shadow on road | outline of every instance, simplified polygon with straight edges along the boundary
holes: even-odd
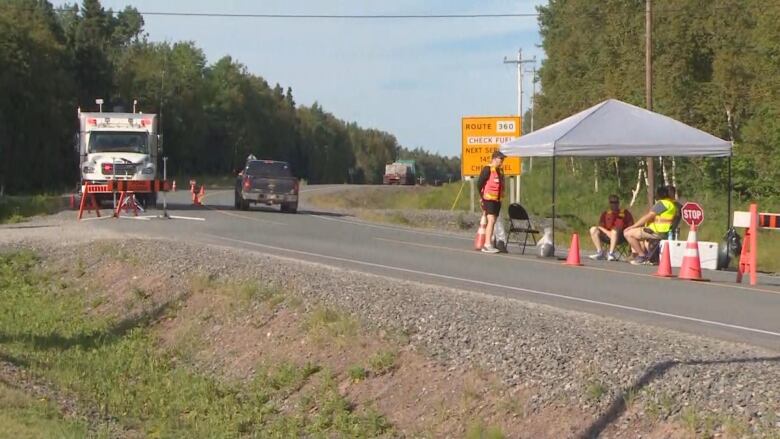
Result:
[[[691,366],[706,365],[751,363],[774,362],[780,362],[780,356],[774,357],[764,357],[742,358],[722,360],[692,360],[682,361],[672,360],[660,362],[653,365],[631,386],[616,396],[605,413],[603,414],[583,432],[577,437],[583,439],[597,438],[607,427],[618,419],[626,410],[626,397],[630,394],[635,394],[647,386],[654,381],[664,376],[670,369],[680,366]]]

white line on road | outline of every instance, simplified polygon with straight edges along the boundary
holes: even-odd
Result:
[[[195,217],[190,217],[173,215],[169,215],[169,218],[174,219],[186,220],[199,221],[206,221],[206,219],[205,218]]]
[[[652,315],[732,329],[773,336],[780,337],[780,333],[771,331],[691,317],[624,305],[575,297],[554,293],[523,288],[464,278],[397,267],[345,258],[279,247],[248,241],[240,240],[208,234],[200,234],[210,238],[237,243],[273,250],[280,251],[326,259],[371,267],[414,274],[496,288],[511,290],[531,294],[602,306]]]

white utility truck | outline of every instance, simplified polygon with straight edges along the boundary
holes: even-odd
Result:
[[[78,145],[81,181],[82,185],[86,183],[102,184],[109,180],[152,181],[158,179],[158,170],[157,161],[160,143],[157,125],[158,121],[156,114],[95,112],[82,112],[78,111],[80,129],[78,136]],[[154,206],[156,202],[156,192],[135,195],[144,206]],[[104,194],[104,200],[113,197],[109,194]]]

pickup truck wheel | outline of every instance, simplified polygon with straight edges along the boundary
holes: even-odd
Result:
[[[244,210],[245,211],[249,209],[249,202],[245,201],[247,200],[240,199],[240,210]]]
[[[290,213],[297,213],[298,205],[297,203],[282,203],[280,207],[281,212]]]

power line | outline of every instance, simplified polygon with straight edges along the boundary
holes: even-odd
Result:
[[[321,19],[325,20],[336,19],[353,19],[357,20],[364,19],[376,20],[387,19],[469,19],[492,18],[538,18],[538,13],[506,13],[484,14],[369,14],[365,15],[351,14],[289,14],[253,13],[219,13],[205,12],[201,13],[193,12],[153,11],[138,11],[139,15],[148,16],[204,17],[209,18],[256,18],[279,19]],[[67,8],[55,8],[55,12],[71,12],[74,10]],[[105,11],[116,14],[122,11]]]
[[[492,19],[515,18],[538,18],[541,14],[535,12],[531,13],[505,13],[445,14],[300,14],[278,13],[234,13],[200,12],[150,11],[137,11],[141,16],[199,17],[204,18],[248,18],[271,19],[306,19],[329,20],[392,20],[459,19]],[[654,15],[675,14],[681,12],[689,11],[688,9],[667,7],[654,8]],[[700,10],[723,10],[734,9],[734,4],[724,6],[712,6]],[[74,12],[74,8],[65,8],[61,7],[52,9],[56,12]],[[609,13],[606,9],[597,8],[599,11],[591,9],[586,13]],[[760,0],[772,4],[777,4],[780,0]],[[119,14],[121,11],[106,10],[107,13]],[[645,13],[643,9],[637,9],[636,13]]]

